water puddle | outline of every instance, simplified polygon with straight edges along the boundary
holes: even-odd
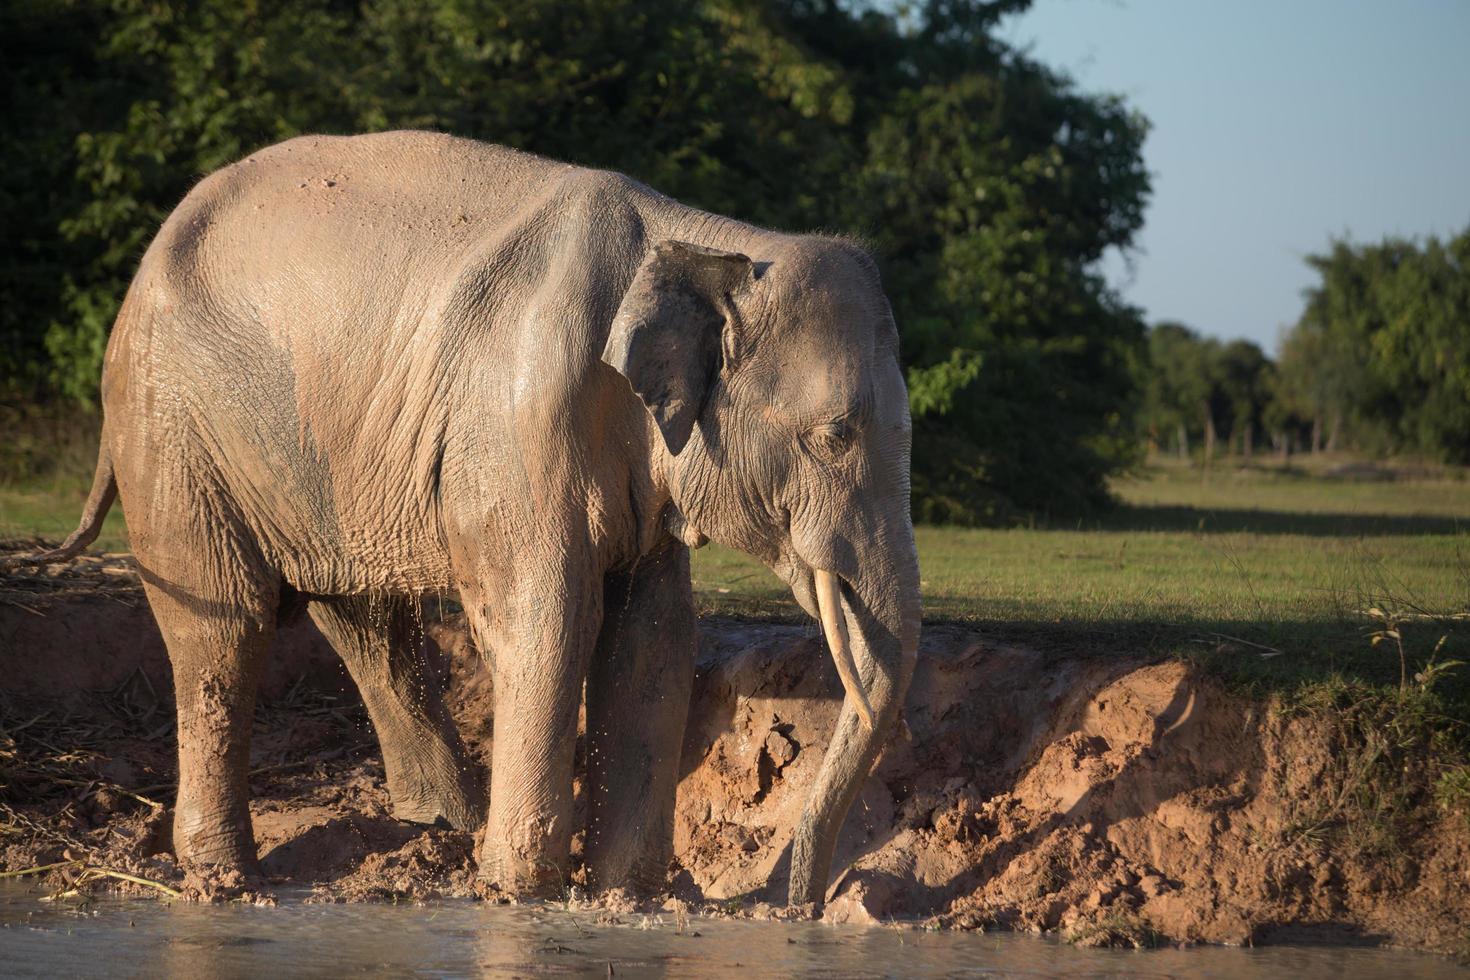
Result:
[[[694,919],[677,928],[671,917],[624,916],[622,925],[597,924],[590,913],[570,913],[553,906],[503,907],[449,900],[426,906],[307,905],[288,895],[277,908],[167,904],[149,899],[103,899],[85,906],[38,901],[45,892],[8,882],[0,887],[0,974],[7,976],[131,976],[255,978],[389,974],[434,977],[483,976],[741,977],[764,976],[839,977],[1172,977],[1280,980],[1466,977],[1470,972],[1443,958],[1404,952],[1338,947],[1195,948],[1146,951],[1082,950],[1051,939],[1005,934],[928,933],[898,929]]]

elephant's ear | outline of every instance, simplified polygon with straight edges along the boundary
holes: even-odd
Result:
[[[676,241],[658,242],[642,263],[621,302],[601,359],[625,376],[659,426],[670,452],[676,455],[684,448],[718,374],[732,296],[753,276],[753,265],[747,256]]]

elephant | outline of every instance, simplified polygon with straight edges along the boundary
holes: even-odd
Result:
[[[909,503],[911,423],[894,318],[872,257],[846,238],[771,231],[686,206],[628,177],[438,133],[405,131],[353,136],[302,136],[261,150],[200,180],[160,227],[124,297],[107,347],[101,382],[103,424],[94,482],[77,530],[38,563],[68,559],[95,539],[107,510],[120,497],[147,599],[165,640],[177,690],[179,783],[172,838],[180,864],[258,874],[246,775],[257,681],[279,618],[305,608],[359,687],[381,749],[396,817],[484,831],[477,872],[484,887],[511,897],[543,897],[564,888],[573,832],[573,755],[585,690],[588,796],[584,867],[593,888],[659,889],[672,859],[674,801],[697,647],[689,552],[712,540],[764,561],[821,627],[845,692],[836,727],[790,845],[789,902],[822,907],[840,826],[898,716],[915,666],[921,618],[920,581]],[[421,602],[432,594],[458,594],[477,648],[493,652],[494,728],[488,799],[413,636]]]

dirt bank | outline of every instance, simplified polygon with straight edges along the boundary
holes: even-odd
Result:
[[[1470,838],[1462,815],[1431,818],[1389,852],[1346,846],[1317,822],[1337,777],[1322,720],[1235,697],[1180,662],[1151,663],[1127,656],[1061,657],[999,644],[972,630],[928,627],[903,727],[870,777],[843,833],[826,917],[864,923],[907,918],[960,928],[1058,929],[1080,942],[1360,940],[1444,949],[1463,948],[1470,915]],[[185,889],[167,850],[174,749],[171,690],[164,652],[125,557],[114,556],[0,581],[0,869],[76,860],[50,873],[49,888],[75,880],[89,863]],[[785,891],[787,843],[836,717],[841,689],[815,628],[706,621],[679,796],[672,894],[695,907],[766,916]],[[255,825],[264,868],[276,885],[307,885],[328,901],[472,894],[474,845],[469,835],[399,824],[389,814],[381,764],[356,696],[329,650],[305,620],[286,628],[264,687],[254,746]],[[481,763],[489,757],[491,693],[488,674],[454,618],[426,626],[462,730]]]

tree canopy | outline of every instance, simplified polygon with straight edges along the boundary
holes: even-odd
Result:
[[[94,400],[106,335],[126,284],[155,228],[200,176],[256,148],[301,133],[430,128],[493,141],[574,162],[623,171],[695,206],[782,229],[842,231],[868,242],[879,260],[900,328],[915,420],[914,508],[920,518],[972,522],[1023,512],[1076,513],[1105,502],[1105,477],[1133,454],[1133,409],[1145,335],[1140,317],[1107,286],[1095,267],[1106,248],[1131,246],[1150,190],[1141,155],[1146,123],[1119,98],[1081,93],[1069,80],[997,40],[995,26],[1030,0],[930,0],[898,8],[832,0],[211,0],[13,0],[0,23],[8,120],[0,202],[16,226],[0,247],[0,398]]]
[[[1188,455],[1191,438],[1212,442],[1215,433],[1227,432],[1232,446],[1249,456],[1257,433],[1265,433],[1278,448],[1350,449],[1376,454],[1408,452],[1460,464],[1470,463],[1470,231],[1446,241],[1431,237],[1422,243],[1395,238],[1364,246],[1336,240],[1327,252],[1306,259],[1318,279],[1306,292],[1303,314],[1283,336],[1277,360],[1273,362],[1253,343],[1241,340],[1222,344],[1175,322],[1159,323],[1149,332],[1142,423],[1150,441]]]
[[[1470,463],[1470,232],[1469,228],[1447,241],[1432,236],[1422,242],[1393,238],[1364,246],[1336,240],[1327,252],[1307,259],[1319,280],[1308,292],[1305,311],[1283,341],[1281,374],[1296,381],[1293,409],[1297,416],[1327,430],[1329,441],[1343,441],[1373,452],[1416,452],[1454,463]]]

